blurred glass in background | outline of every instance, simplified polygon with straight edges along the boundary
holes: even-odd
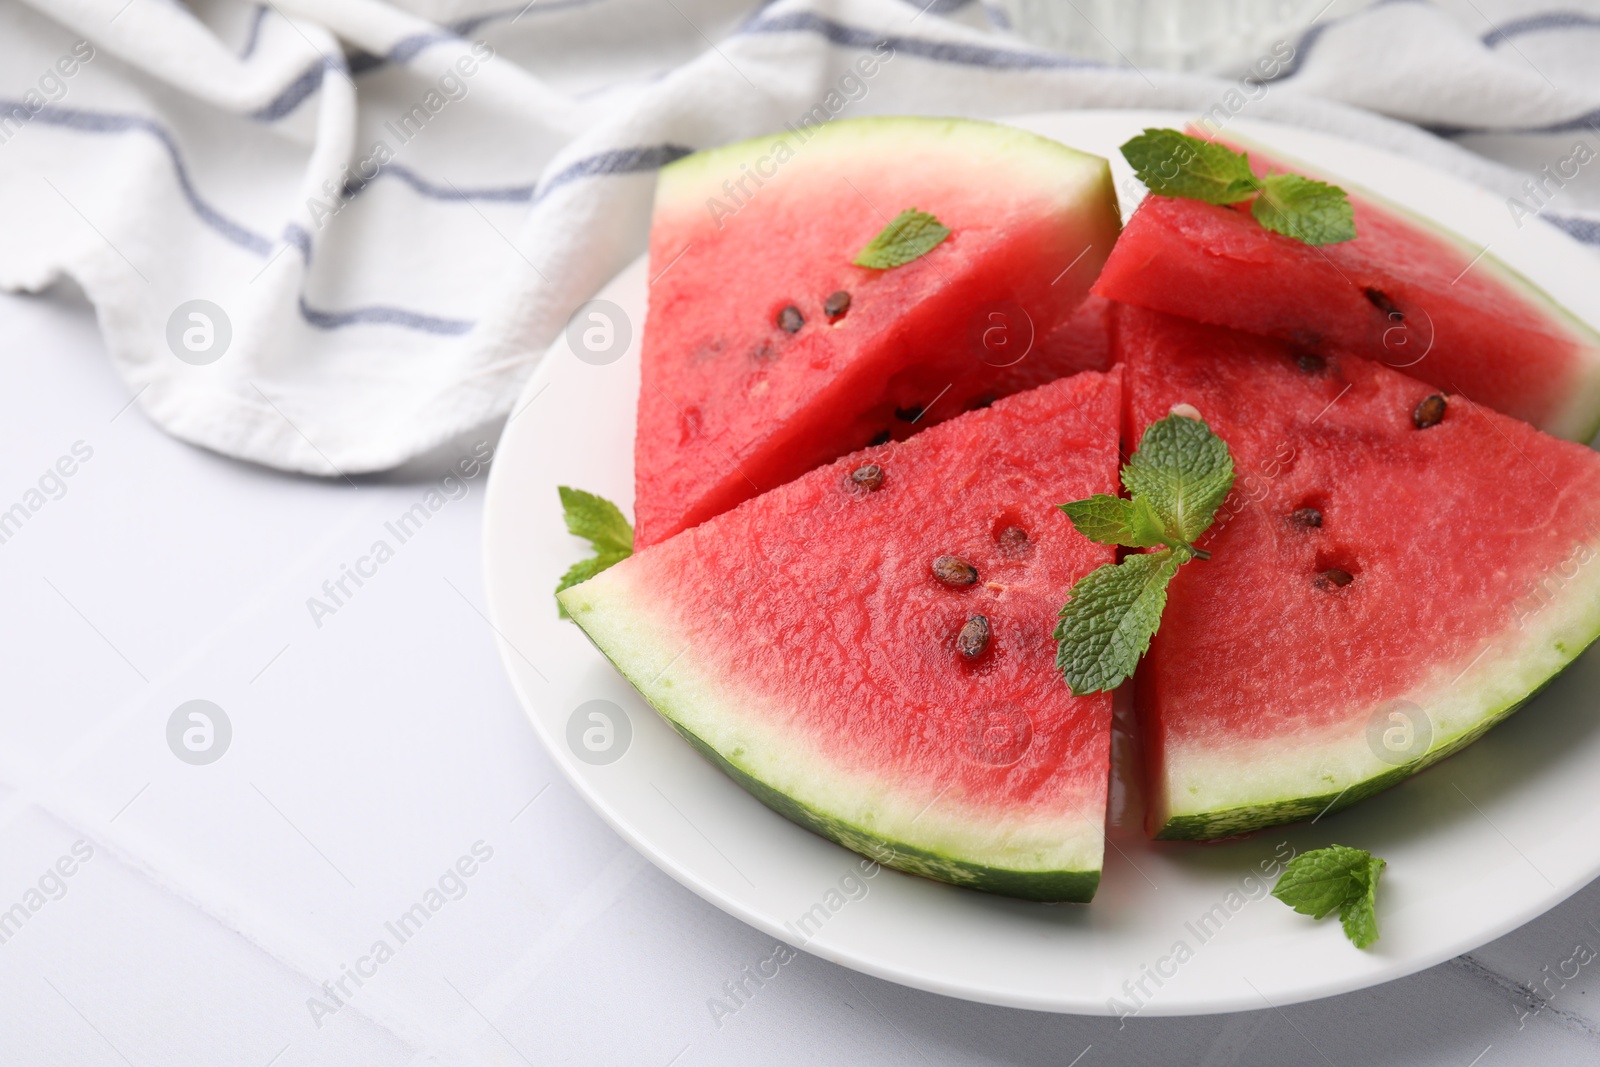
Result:
[[[1251,64],[1281,40],[1292,43],[1318,23],[1349,14],[1371,4],[1370,0],[1080,0],[986,0],[993,9],[1003,13],[1015,32],[1037,45],[1077,57],[1117,65],[1173,71],[1191,71],[1231,77],[1244,73]]]

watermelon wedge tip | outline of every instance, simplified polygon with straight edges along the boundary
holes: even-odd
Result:
[[[1099,883],[1110,756],[1110,694],[1073,696],[1054,667],[1053,628],[1064,594],[1078,578],[1112,558],[1112,550],[1083,538],[1054,504],[1116,489],[1121,373],[1086,372],[970,412],[909,439],[859,451],[644,550],[558,596],[598,648],[681,735],[760,800],[799,824],[886,865],[942,881],[1035,901],[1089,901]]]

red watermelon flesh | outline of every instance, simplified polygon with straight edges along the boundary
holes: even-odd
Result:
[[[876,118],[841,121],[695,154],[662,169],[651,232],[649,312],[644,334],[636,454],[636,540],[643,546],[659,541],[847,452],[881,439],[900,439],[1013,389],[1020,373],[1033,385],[1043,378],[1011,364],[1071,319],[1115,239],[1120,222],[1106,162],[1027,132],[994,124],[950,119]],[[852,260],[895,216],[911,207],[932,214],[953,233],[936,247],[907,264],[883,271],[854,266]],[[829,297],[848,293],[848,309],[830,315]]]
[[[1288,171],[1332,180],[1346,190],[1353,207],[1357,238],[1317,248],[1260,227],[1244,205],[1226,207],[1150,194],[1135,211],[1094,289],[1114,300],[1294,342],[1311,351],[1347,351],[1378,362],[1569,439],[1587,441],[1600,425],[1600,336],[1494,255],[1360,187],[1297,163],[1282,164],[1254,143],[1240,143],[1257,174]]]
[[[1127,441],[1180,404],[1191,405],[1228,444],[1237,472],[1235,488],[1202,544],[1213,558],[1186,565],[1174,580],[1159,631],[1136,677],[1136,699],[1149,774],[1149,829],[1158,837],[1211,838],[1309,817],[1373,794],[1468,743],[1519,706],[1600,634],[1600,565],[1590,565],[1600,541],[1600,456],[1451,394],[1438,424],[1417,428],[1419,404],[1438,390],[1370,361],[1343,354],[1310,356],[1298,346],[1134,308],[1122,308],[1116,342],[1127,376]]]
[[[996,397],[1028,389],[1087,370],[1105,371],[1112,365],[1111,336],[1114,305],[1105,298],[1090,294],[1071,316],[1045,336],[1035,339],[1031,351],[1014,365],[998,369],[997,377],[991,387]]]
[[[651,547],[559,595],[564,606],[600,649],[681,734],[761,800],[799,824],[894,867],[961,885],[1029,899],[1088,901],[1099,881],[1109,767],[1110,695],[1073,696],[1054,666],[1056,616],[1072,584],[1113,555],[1075,531],[1056,503],[1116,490],[1121,375],[1086,372],[966,414],[911,438],[859,451]],[[936,559],[957,556],[977,571],[971,584],[949,584],[934,575]],[[979,615],[988,621],[989,642],[971,659],[959,651],[961,636]],[[851,475],[871,463],[882,473],[876,490]]]

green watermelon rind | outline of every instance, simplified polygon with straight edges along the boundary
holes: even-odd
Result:
[[[1581,581],[1573,581],[1537,613],[1546,623],[1520,642],[1499,640],[1501,655],[1484,655],[1445,688],[1418,687],[1407,698],[1425,710],[1436,703],[1429,698],[1442,690],[1516,692],[1510,699],[1490,699],[1474,716],[1469,713],[1456,731],[1434,739],[1428,750],[1416,759],[1342,785],[1321,775],[1307,775],[1304,794],[1285,791],[1276,797],[1252,798],[1244,803],[1212,806],[1190,811],[1168,811],[1154,837],[1165,840],[1203,840],[1229,836],[1337,812],[1385,790],[1470,745],[1537,696],[1600,637],[1600,573],[1586,573]],[[1346,742],[1349,746],[1366,746],[1364,734]],[[1589,545],[1591,552],[1600,551],[1600,546]]]
[[[1576,345],[1589,354],[1580,377],[1582,386],[1570,390],[1570,399],[1563,413],[1542,429],[1558,437],[1588,443],[1600,432],[1600,332],[1521,272],[1488,250],[1475,247],[1462,235],[1366,187],[1314,167],[1259,141],[1231,132],[1226,139],[1241,149],[1256,151],[1300,174],[1326,179],[1408,221],[1417,228],[1448,242],[1476,261],[1473,269],[1486,269],[1545,313],[1554,325],[1563,327]]]
[[[880,155],[884,144],[900,138],[913,148],[942,144],[947,139],[971,142],[972,151],[1015,180],[1019,167],[1026,167],[1038,178],[1040,189],[1048,189],[1068,207],[1089,203],[1099,207],[1114,240],[1118,217],[1115,207],[1115,188],[1108,160],[1021,128],[983,120],[926,116],[870,116],[846,119],[753,138],[692,153],[661,168],[656,191],[656,212],[678,209],[703,210],[707,197],[728,198],[723,184],[749,170],[752,164],[770,159],[781,142],[791,154],[833,153],[845,159],[860,159],[864,140]]]
[[[664,712],[662,717],[701,754],[773,811],[825,838],[888,867],[940,881],[1015,898],[1041,902],[1091,902],[1100,882],[1101,871],[1021,871],[969,862],[875,834],[806,805],[751,776]]]
[[[1488,716],[1473,728],[1432,749],[1416,760],[1370,778],[1338,792],[1265,804],[1250,805],[1224,810],[1171,818],[1154,837],[1161,840],[1208,840],[1240,834],[1271,826],[1282,825],[1337,812],[1384,791],[1466,747],[1533,699],[1553,678],[1527,696]]]
[[[627,589],[626,562],[558,595],[559,600],[592,643],[653,707],[669,725],[707,759],[769,808],[819,835],[885,866],[954,885],[1031,901],[1089,903],[1099,885],[1104,829],[1081,820],[1094,837],[1096,864],[1025,869],[975,861],[952,850],[911,843],[894,834],[877,831],[783,792],[737,761],[745,752],[737,746],[727,753],[700,736],[684,720],[704,711],[708,701],[674,692],[697,687],[694,683],[673,685],[673,674],[682,680],[694,673],[682,652],[674,654],[650,634],[660,625],[639,607]],[[629,646],[653,648],[666,667],[652,673],[643,657],[629,653]],[[923,824],[937,836],[939,813],[931,811]]]

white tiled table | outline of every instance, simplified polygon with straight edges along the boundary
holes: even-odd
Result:
[[[483,477],[468,482],[359,587],[348,581],[335,613],[315,619],[306,602],[356,560],[437,483],[437,475],[325,482],[281,476],[202,453],[154,430],[109,367],[87,309],[68,298],[0,298],[0,509],[39,504],[0,546],[0,910],[23,904],[0,937],[0,1065],[39,1065],[566,1064],[1054,1064],[1425,1064],[1443,1067],[1594,1064],[1600,1056],[1600,961],[1570,964],[1578,944],[1600,951],[1600,886],[1481,951],[1392,985],[1275,1012],[1117,1023],[980,1006],[908,990],[801,955],[719,1026],[706,1005],[727,980],[772,954],[771,941],[699,900],[632,852],[566,787],[532,736],[501,672],[482,610],[478,539]],[[233,735],[217,762],[192,766],[168,749],[167,719],[194,698],[222,707]],[[40,480],[77,446],[70,477]],[[419,903],[402,941],[390,928]]]

